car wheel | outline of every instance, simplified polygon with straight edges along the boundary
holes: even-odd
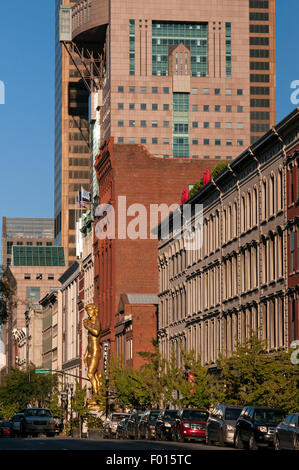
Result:
[[[274,447],[276,451],[277,451],[281,450],[280,446],[279,437],[276,435],[275,434],[274,441]]]
[[[244,449],[244,445],[242,440],[241,440],[239,432],[237,432],[235,438],[235,448],[240,449]]]
[[[208,433],[206,433],[206,444],[209,445],[213,445],[214,441],[211,440]]]
[[[253,434],[252,433],[249,439],[249,450],[256,451],[254,450],[258,450],[258,446],[257,445]]]
[[[294,450],[299,451],[299,436],[294,436],[294,442],[293,447],[294,445]]]
[[[147,428],[145,434],[145,439],[148,440],[150,439],[149,434],[149,432]]]

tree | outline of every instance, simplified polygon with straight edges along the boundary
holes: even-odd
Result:
[[[13,370],[4,377],[4,382],[0,387],[0,406],[11,410],[11,416],[17,411],[21,411],[25,409],[29,406],[45,406],[48,404],[49,396],[57,391],[58,377],[51,374],[47,375],[35,374],[35,365],[31,365],[25,369],[11,369]]]
[[[193,407],[203,409],[209,409],[211,402],[211,396],[213,381],[212,377],[207,366],[202,366],[200,356],[196,360],[195,351],[188,352],[181,350],[182,358],[184,363],[183,380],[180,381],[179,389],[182,395],[181,404],[182,406]]]
[[[86,416],[89,410],[88,409],[86,395],[86,384],[83,388],[77,380],[76,381],[76,385],[74,398],[73,405],[73,409],[75,413],[77,413],[79,424],[80,437],[81,437],[83,420]]]
[[[218,366],[221,371],[220,379],[216,384],[214,390],[215,397],[218,401],[233,405],[244,405],[252,403],[258,406],[265,406],[276,407],[283,410],[287,413],[298,408],[298,368],[294,367],[290,360],[290,353],[283,351],[270,354],[267,350],[265,341],[259,339],[257,333],[252,333],[250,337],[245,340],[243,344],[237,343],[236,348],[231,357],[221,356],[218,361]]]
[[[6,270],[1,272],[0,277],[0,325],[6,322],[12,307],[14,305],[14,301],[13,297],[15,292],[15,283],[14,279],[8,270]]]

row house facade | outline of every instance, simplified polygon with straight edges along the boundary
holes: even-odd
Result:
[[[188,221],[194,237],[199,241],[192,251],[186,237],[182,236],[183,227],[177,232],[171,229],[169,238],[162,238],[163,228],[167,222],[170,226],[175,217],[163,221],[160,227],[158,264],[159,268],[159,301],[158,334],[160,349],[164,357],[169,358],[172,350],[176,352],[178,364],[181,360],[180,348],[195,351],[204,364],[214,364],[221,353],[231,354],[238,342],[248,338],[252,330],[257,331],[261,338],[266,340],[269,351],[288,348],[292,340],[299,338],[298,329],[298,148],[299,113],[297,109],[233,161],[215,179],[204,186],[189,202],[193,208],[200,204],[201,212],[195,212]]]

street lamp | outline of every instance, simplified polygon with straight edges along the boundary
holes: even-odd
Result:
[[[71,403],[70,420],[70,434],[72,438],[73,436],[73,412],[72,408],[73,396],[74,385],[72,382],[70,385],[70,397]]]

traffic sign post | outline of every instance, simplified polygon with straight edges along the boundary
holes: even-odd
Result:
[[[50,369],[35,369],[35,373],[50,373]]]

